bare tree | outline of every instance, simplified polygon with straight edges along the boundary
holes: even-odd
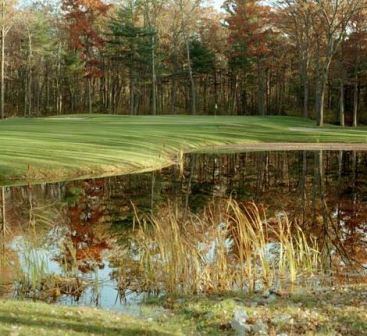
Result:
[[[0,35],[1,43],[0,52],[1,56],[0,65],[0,89],[1,93],[0,102],[0,113],[1,119],[5,119],[5,47],[6,37],[12,25],[12,13],[10,9],[13,2],[8,2],[6,5],[6,0],[1,0],[1,6],[0,29]]]
[[[152,114],[155,115],[157,114],[157,83],[156,62],[156,56],[157,34],[158,36],[157,29],[157,18],[158,18],[163,6],[163,0],[145,0],[142,2],[144,11],[144,16],[147,24],[151,31],[151,52],[152,74]]]
[[[340,45],[344,39],[347,33],[347,29],[354,15],[360,11],[364,3],[363,0],[314,0],[315,13],[312,17],[312,24],[314,32],[316,36],[316,102],[317,126],[323,126],[324,122],[324,107],[326,88],[328,80],[329,71],[331,63]]]
[[[186,53],[188,74],[190,83],[191,93],[191,114],[196,115],[196,91],[195,82],[193,74],[191,57],[190,52],[190,30],[195,24],[196,17],[195,14],[196,10],[201,6],[202,0],[174,0],[179,9],[180,13],[181,27],[181,33],[183,37]]]
[[[311,57],[313,39],[312,38],[312,26],[313,6],[309,2],[300,0],[284,0],[280,6],[282,10],[281,12],[285,17],[283,28],[292,39],[294,39],[299,59],[299,70],[301,86],[303,91],[303,116],[308,118],[309,104],[309,72]]]

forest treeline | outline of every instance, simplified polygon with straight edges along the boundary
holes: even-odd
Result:
[[[289,114],[315,118],[320,126],[325,121],[356,125],[367,120],[366,68],[367,64],[367,21],[366,0],[277,0],[271,3],[253,0],[227,0],[220,11],[201,0],[128,0],[116,1],[88,0],[32,1],[0,0],[0,36],[1,40],[0,103],[1,117],[22,116],[26,117],[85,112],[120,114],[179,114],[278,115]]]

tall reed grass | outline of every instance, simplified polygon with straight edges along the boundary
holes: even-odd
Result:
[[[22,247],[20,258],[20,266],[18,271],[18,275],[15,287],[15,294],[16,296],[48,301],[55,301],[60,295],[67,295],[75,297],[77,299],[81,296],[88,284],[86,281],[81,279],[76,273],[66,272],[59,273],[51,270],[49,266],[50,260],[45,251],[25,242]]]
[[[322,267],[321,256],[315,240],[308,238],[296,223],[290,223],[286,215],[280,215],[268,220],[263,212],[254,203],[242,204],[230,199],[224,202],[210,204],[200,215],[184,213],[171,204],[156,215],[136,216],[137,223],[133,244],[137,252],[135,257],[138,261],[142,291],[152,289],[169,293],[183,293],[188,294],[242,290],[250,292],[263,288],[279,287],[296,283],[303,277],[317,273]],[[122,279],[126,283],[131,283],[126,279]]]

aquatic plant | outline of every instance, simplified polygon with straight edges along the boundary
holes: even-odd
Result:
[[[38,248],[27,242],[23,242],[21,247],[20,256],[20,263],[17,280],[15,284],[15,294],[16,296],[48,301],[55,301],[60,295],[67,295],[75,297],[76,299],[81,296],[88,284],[86,281],[82,280],[75,274],[68,273],[60,274],[51,270],[49,265],[50,263],[50,259],[45,250]]]
[[[262,210],[252,203],[243,204],[230,199],[223,202],[210,204],[201,214],[185,213],[171,204],[155,215],[140,216],[136,215],[137,223],[134,241],[139,268],[133,274],[140,273],[140,282],[145,292],[151,283],[156,291],[162,291],[168,293],[202,293],[241,290],[251,291],[297,283],[303,276],[315,274],[322,269],[321,255],[314,240],[307,237],[296,223],[290,223],[286,215],[279,215],[268,220]],[[125,278],[124,283],[131,283]]]
[[[24,288],[34,288],[32,289],[40,288],[45,278],[49,276],[50,272],[48,266],[48,261],[45,255],[38,250],[38,249],[33,247],[29,244],[24,243],[21,258],[21,266],[19,271],[18,282],[20,286],[20,291],[25,291]]]

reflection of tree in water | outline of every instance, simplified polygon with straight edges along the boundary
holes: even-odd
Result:
[[[93,180],[42,185],[37,186],[6,188],[6,221],[8,232],[7,241],[11,240],[10,232],[14,235],[24,231],[26,239],[31,239],[32,232],[41,241],[62,238],[63,248],[58,258],[66,269],[77,269],[83,272],[88,272],[103,267],[103,252],[113,247],[108,239],[117,232],[125,236],[124,228],[132,228],[134,213],[132,203],[142,212],[156,211],[169,201],[179,208],[188,207],[191,212],[200,213],[203,208],[214,199],[232,197],[237,200],[254,201],[271,215],[284,210],[291,220],[296,220],[308,233],[317,237],[320,245],[332,251],[336,245],[342,256],[351,256],[360,263],[366,263],[367,173],[367,153],[337,152],[270,152],[217,155],[205,155],[197,154],[186,157],[184,173],[180,174],[177,167],[173,167],[152,173],[141,174]],[[57,238],[50,237],[49,232],[55,225],[61,229]],[[59,208],[67,202],[57,218],[51,208]],[[47,215],[51,220],[48,224],[39,220]]]
[[[65,238],[64,247],[64,254],[60,259],[64,262],[67,269],[71,269],[76,266],[78,270],[84,273],[92,271],[97,268],[102,269],[104,266],[102,253],[109,248],[108,238],[104,229],[100,224],[103,222],[106,208],[103,201],[105,193],[105,180],[92,180],[73,184],[69,188],[66,195],[69,196],[69,202],[67,214],[69,220],[68,227],[68,232]],[[74,199],[70,198],[70,196],[74,196]]]
[[[198,194],[202,193],[207,195],[207,201],[213,197],[227,197],[231,195],[236,199],[245,200],[253,200],[257,203],[263,205],[271,214],[280,211],[285,211],[291,220],[301,223],[307,232],[317,237],[319,245],[330,252],[336,249],[343,257],[344,263],[353,259],[358,263],[365,263],[367,259],[366,239],[367,191],[367,169],[365,153],[348,152],[344,153],[334,152],[267,152],[224,155],[204,155],[198,156],[191,180],[191,188]],[[194,202],[198,197],[191,193],[188,202],[195,210],[198,205]],[[192,171],[191,163],[187,170]]]
[[[0,275],[1,273],[0,282],[0,296],[8,294],[11,289],[12,283],[14,280],[14,275],[11,271],[15,264],[14,261],[14,253],[7,247],[6,240],[8,232],[6,213],[6,188],[1,186],[1,199],[0,218],[1,222],[0,231],[1,236],[0,237],[1,252],[0,259]]]
[[[337,199],[335,209],[336,207],[334,218],[336,227],[340,232],[340,243],[348,256],[353,256],[353,260],[361,264],[367,264],[367,183],[365,170],[366,168],[366,156],[359,153],[353,152],[343,161],[343,154],[339,154],[339,178],[340,182],[338,188],[335,193]],[[348,160],[350,164],[344,163]]]
[[[271,215],[281,211],[285,211],[291,220],[301,224],[309,234],[317,237],[319,245],[330,252],[336,248],[343,257],[352,257],[362,264],[366,259],[366,224],[365,215],[367,211],[367,153],[345,152],[279,152],[270,152],[208,155],[196,154],[186,157],[183,175],[177,173],[176,168],[169,168],[151,175],[147,174],[114,178],[110,187],[114,195],[126,196],[119,201],[126,205],[123,211],[131,214],[130,201],[134,202],[138,209],[147,209],[149,205],[157,209],[169,200],[177,205],[198,213],[215,198],[226,198],[230,196],[238,200],[254,201]]]

